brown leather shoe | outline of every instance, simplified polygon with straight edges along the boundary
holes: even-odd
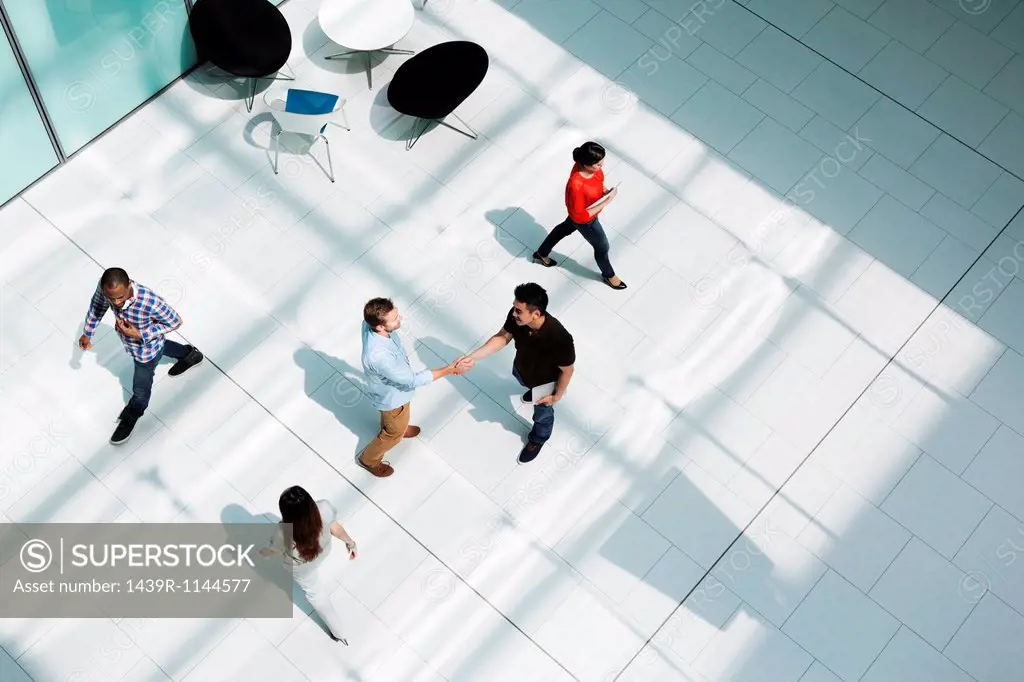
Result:
[[[409,425],[404,434],[404,438],[414,438],[418,436],[421,432],[421,428],[419,426]]]
[[[364,463],[361,459],[356,459],[359,465],[376,477],[383,478],[391,476],[394,472],[394,470],[392,466],[386,462],[382,462],[377,465],[372,467]]]

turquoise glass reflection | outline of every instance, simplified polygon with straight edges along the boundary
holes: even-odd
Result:
[[[195,49],[188,32],[184,0],[27,0],[5,3],[16,35],[23,50],[65,153],[69,156],[196,63]]]
[[[4,165],[0,175],[0,205],[8,200],[56,165],[58,160],[13,53],[2,30],[0,30],[0,159]]]

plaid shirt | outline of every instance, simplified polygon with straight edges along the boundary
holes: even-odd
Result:
[[[155,359],[162,352],[164,345],[164,335],[178,328],[181,324],[181,318],[171,306],[161,297],[146,287],[133,281],[129,283],[134,294],[119,309],[111,306],[99,285],[95,291],[85,321],[84,334],[91,339],[98,324],[107,311],[112,308],[114,314],[117,319],[126,321],[139,330],[142,339],[129,337],[117,330],[122,342],[126,349],[138,363],[146,363]]]

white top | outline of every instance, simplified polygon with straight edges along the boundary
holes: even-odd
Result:
[[[322,30],[334,43],[350,49],[370,51],[392,46],[407,35],[413,26],[414,10],[410,0],[324,0],[319,9],[318,17]]]
[[[316,581],[316,569],[324,563],[330,555],[333,544],[330,526],[337,518],[336,510],[328,500],[318,500],[317,505],[320,513],[323,526],[319,540],[319,544],[322,551],[316,558],[308,562],[302,559],[295,548],[294,542],[290,547],[284,547],[284,540],[283,533],[279,528],[272,537],[271,544],[274,549],[283,553],[285,565],[292,568],[295,581],[301,585]]]

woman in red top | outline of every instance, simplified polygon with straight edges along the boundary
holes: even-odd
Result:
[[[610,246],[606,235],[597,215],[617,196],[617,189],[607,190],[604,185],[603,163],[606,150],[596,142],[589,141],[573,150],[573,159],[575,163],[566,186],[565,199],[568,215],[567,219],[553,229],[533,255],[533,260],[547,267],[556,265],[555,261],[548,257],[555,245],[565,237],[577,231],[593,246],[595,258],[605,283],[615,289],[625,289],[626,285],[614,272],[608,257]]]

